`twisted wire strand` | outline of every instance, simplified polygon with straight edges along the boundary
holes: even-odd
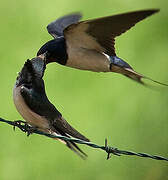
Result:
[[[167,158],[160,156],[156,155],[152,155],[145,153],[137,153],[132,151],[120,150],[118,148],[114,147],[108,146],[107,141],[107,139],[105,139],[105,145],[103,146],[98,145],[91,142],[87,142],[76,138],[69,138],[65,136],[49,134],[41,131],[37,129],[32,127],[25,122],[23,121],[10,121],[0,118],[0,121],[8,124],[13,126],[13,127],[15,131],[15,127],[17,127],[22,131],[28,134],[26,135],[28,136],[33,133],[46,136],[52,138],[57,138],[71,142],[74,142],[80,144],[84,144],[93,148],[100,149],[106,152],[107,154],[107,158],[108,160],[111,156],[112,153],[113,155],[118,156],[124,155],[131,156],[136,156],[140,157],[149,158],[156,160],[161,160],[168,161],[168,158]]]

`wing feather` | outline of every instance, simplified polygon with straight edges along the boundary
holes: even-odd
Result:
[[[73,46],[80,46],[84,48],[86,48],[93,49],[98,51],[103,52],[109,55],[116,55],[114,46],[115,44],[115,37],[120,35],[128,30],[135,25],[135,24],[149,16],[159,11],[160,10],[154,9],[150,10],[144,10],[132,12],[111,16],[96,19],[84,21],[80,22],[76,24],[73,24],[65,28],[64,33],[65,39],[66,37],[67,44],[71,44]]]
[[[50,23],[47,27],[48,33],[52,35],[55,38],[62,36],[63,36],[63,30],[70,25],[78,22],[82,16],[80,13],[75,13],[67,15],[66,15]]]

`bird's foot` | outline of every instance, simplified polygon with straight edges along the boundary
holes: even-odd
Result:
[[[27,122],[19,120],[18,121],[14,121],[13,127],[14,131],[16,127],[17,127],[24,132],[27,133],[27,137],[28,136],[33,133],[36,129],[35,127],[30,126]]]
[[[27,136],[28,138],[32,133],[33,135],[34,131],[38,128],[34,127],[31,127],[33,126],[28,125],[26,130]]]
[[[15,121],[13,123],[13,129],[15,132],[16,127],[20,128],[24,133],[25,131],[25,124],[28,124],[24,121],[19,120]]]

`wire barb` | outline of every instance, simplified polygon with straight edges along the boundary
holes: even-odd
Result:
[[[84,144],[93,148],[100,149],[101,149],[107,153],[107,160],[110,159],[111,155],[112,154],[116,156],[126,155],[131,156],[136,156],[140,157],[149,158],[156,160],[161,160],[168,161],[168,158],[167,158],[160,156],[154,155],[150,155],[146,153],[138,153],[130,151],[120,150],[119,149],[114,147],[108,146],[107,139],[106,137],[105,141],[105,145],[104,146],[100,146],[91,142],[84,141],[76,138],[69,138],[65,136],[49,134],[41,131],[36,128],[33,127],[26,123],[27,122],[21,121],[10,121],[0,118],[0,121],[8,124],[13,126],[14,131],[16,126],[17,127],[22,131],[28,134],[26,135],[28,136],[33,133],[46,136],[52,138],[58,138],[67,141],[74,142],[80,144]]]
[[[110,154],[111,154],[118,156],[122,156],[118,153],[118,149],[113,147],[108,146],[107,143],[107,137],[105,140],[105,150],[107,153],[107,160],[111,158]]]

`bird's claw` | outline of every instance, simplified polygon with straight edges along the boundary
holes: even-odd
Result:
[[[29,136],[33,133],[36,128],[31,126],[26,122],[25,121],[17,120],[19,121],[14,121],[13,126],[14,132],[17,126],[19,128],[24,132],[28,134],[26,135]]]
[[[18,127],[23,131],[25,132],[25,128],[25,124],[28,124],[24,121],[18,120],[16,121],[14,121],[13,124],[13,128],[14,132],[17,126]],[[22,125],[23,123],[24,125]]]
[[[33,134],[36,129],[36,128],[28,125],[26,129],[27,137],[28,137],[32,134]]]

